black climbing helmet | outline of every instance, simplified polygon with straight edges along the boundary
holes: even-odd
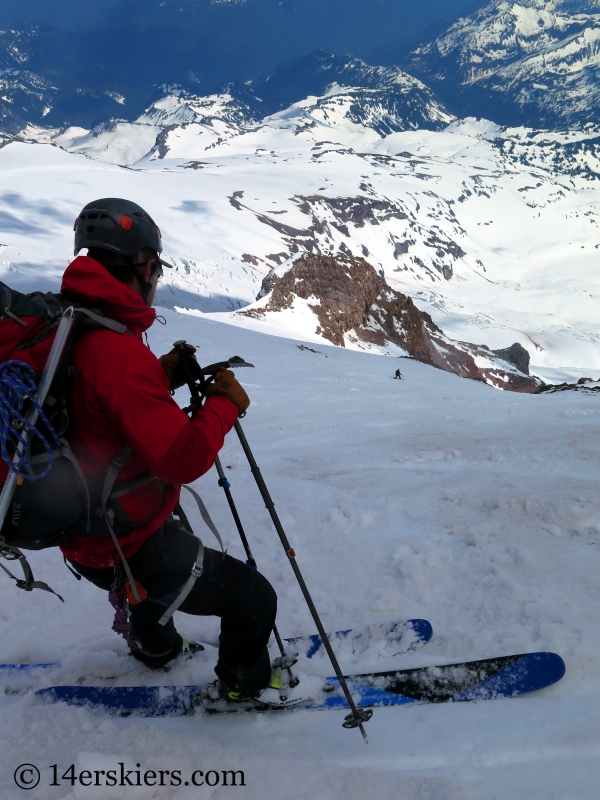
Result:
[[[144,209],[132,201],[116,198],[105,198],[88,203],[80,213],[74,225],[75,236],[74,255],[77,255],[82,248],[99,248],[113,251],[127,257],[131,257],[147,247],[158,254],[162,253],[162,242],[160,229]]]

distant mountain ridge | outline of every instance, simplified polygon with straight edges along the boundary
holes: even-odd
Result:
[[[459,116],[472,115],[487,118],[504,125],[520,125],[557,130],[573,128],[600,121],[600,1],[596,0],[494,0],[484,8],[457,22],[432,42],[417,49],[404,66],[437,90],[453,112]]]
[[[433,41],[421,46],[397,66],[374,66],[357,57],[319,49],[302,56],[293,55],[297,43],[288,48],[291,57],[277,63],[275,59],[286,52],[278,46],[264,62],[250,54],[256,47],[256,21],[272,4],[272,0],[254,0],[238,4],[190,0],[180,12],[175,3],[163,3],[147,18],[136,18],[134,3],[126,18],[111,23],[106,29],[73,34],[45,25],[23,25],[0,32],[0,132],[14,135],[29,125],[63,129],[72,126],[89,129],[108,120],[135,121],[171,87],[191,98],[229,95],[229,113],[236,107],[236,123],[257,121],[310,97],[322,98],[330,95],[330,86],[361,90],[346,93],[347,117],[382,133],[440,125],[445,118],[472,116],[489,119],[501,125],[564,130],[600,123],[600,0],[495,0],[469,16],[461,19]],[[218,34],[214,40],[197,23],[207,13]],[[188,30],[179,18],[184,11],[190,16]],[[326,114],[332,102],[327,98],[321,104]],[[246,17],[250,27],[246,32],[239,26]],[[436,104],[443,112],[430,114]]]
[[[64,127],[71,125],[90,128],[110,118],[134,120],[157,98],[157,86],[177,85],[198,96],[221,93],[223,85],[257,80],[262,76],[270,76],[284,59],[298,59],[318,48],[344,55],[348,51],[364,59],[375,46],[416,31],[423,14],[411,8],[398,15],[399,0],[378,0],[376,10],[360,0],[248,0],[244,2],[215,2],[211,0],[130,0],[109,20],[73,34],[47,24],[21,23],[0,28],[0,125],[3,132],[16,133],[28,124]],[[451,17],[467,0],[449,0],[448,12]],[[307,95],[297,92],[285,105],[303,99]]]
[[[137,85],[134,75],[121,64],[107,60],[103,49],[106,45],[91,33],[73,34],[45,25],[24,24],[18,27],[0,31],[0,131],[14,135],[29,124],[56,127],[71,125],[87,126],[107,119],[141,114],[148,101],[148,86]]]
[[[163,141],[173,127],[203,125],[215,130],[216,124],[225,136],[238,134],[244,126],[259,123],[274,114],[298,107],[307,117],[338,122],[345,118],[346,123],[373,129],[381,136],[394,132],[419,129],[438,130],[450,123],[454,118],[423,83],[397,68],[374,67],[350,56],[342,57],[323,51],[316,51],[307,57],[286,62],[271,74],[255,82],[225,84],[218,93],[200,96],[180,86],[163,85],[157,89],[158,98],[138,116],[130,121],[113,117],[92,128],[82,125],[69,126],[64,137],[58,136],[67,126],[49,127],[50,113],[46,108],[38,120],[22,126],[16,131],[25,138],[40,141],[52,140],[69,149],[74,149],[68,142],[76,139],[75,148],[86,147],[87,140],[92,142],[92,148],[96,153],[98,138],[132,125],[145,127],[140,131],[145,144],[150,136],[149,126],[155,128],[154,136],[159,157],[166,153]],[[15,133],[10,124],[3,129],[6,134]],[[110,99],[118,103],[124,99],[110,95]],[[45,100],[36,96],[39,107]]]

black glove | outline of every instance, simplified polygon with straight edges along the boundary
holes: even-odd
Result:
[[[166,374],[169,382],[169,390],[173,392],[187,383],[187,375],[181,357],[181,353],[180,346],[172,349],[169,353],[162,356],[158,359]],[[196,360],[195,354],[196,350],[192,345],[186,343],[184,346],[188,351],[192,358]]]

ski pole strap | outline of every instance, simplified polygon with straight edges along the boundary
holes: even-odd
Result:
[[[0,563],[0,568],[11,578],[15,580],[17,587],[30,592],[34,589],[40,589],[56,595],[64,604],[64,599],[44,582],[35,580],[29,564],[23,553],[17,548],[7,543],[3,540],[0,540],[0,556],[8,560],[18,560],[23,571],[24,579],[20,579],[13,575],[4,565]]]
[[[225,551],[221,535],[212,520],[207,509],[198,493],[188,485],[182,485],[182,488],[185,488],[192,495],[196,502],[203,520],[207,526],[211,531],[219,543],[222,553],[225,554]]]
[[[196,561],[190,576],[184,585],[181,591],[159,620],[158,624],[164,627],[174,613],[184,602],[192,590],[198,578],[202,577],[204,566],[204,557],[205,549],[203,543],[199,540],[199,548]]]

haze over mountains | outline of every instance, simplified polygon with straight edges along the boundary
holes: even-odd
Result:
[[[83,777],[120,769],[197,775],[197,770],[245,771],[244,800],[362,800],[373,797],[400,800],[594,800],[598,798],[600,606],[599,396],[600,356],[600,128],[596,102],[595,5],[524,0],[478,5],[467,19],[407,43],[417,24],[382,9],[431,10],[435,0],[248,0],[244,3],[96,0],[36,0],[12,11],[45,11],[58,26],[72,10],[69,31],[16,24],[2,34],[0,154],[0,281],[21,291],[57,290],[73,252],[73,222],[85,203],[102,196],[128,197],[144,206],[161,226],[167,268],[157,295],[161,318],[148,332],[153,353],[167,353],[179,338],[195,344],[201,365],[238,354],[256,366],[239,375],[253,403],[242,423],[328,631],[426,617],[436,633],[425,649],[385,661],[389,670],[548,650],[564,657],[568,673],[557,685],[522,698],[378,709],[368,727],[370,746],[340,726],[346,712],[182,717],[162,720],[117,717],[86,708],[36,702],[34,688],[50,685],[182,685],[213,680],[214,647],[150,674],[111,630],[112,608],[89,581],[76,581],[53,549],[30,554],[35,575],[59,592],[65,603],[16,590],[5,575],[0,581],[0,663],[57,663],[52,671],[0,670],[1,797],[15,798],[14,769],[25,760],[40,767],[42,786],[56,763],[62,783],[31,796],[85,798]],[[314,633],[314,625],[235,436],[229,435],[221,456],[257,562],[278,594],[278,626],[283,637]],[[212,470],[195,483],[232,557],[246,558],[226,500]],[[190,786],[152,786],[99,789],[98,797],[205,797]],[[217,644],[218,620],[180,614],[176,626],[186,638]],[[366,671],[379,661],[381,644],[365,637],[359,662],[342,646],[340,656],[344,674]],[[192,501],[184,507],[195,532],[210,546],[213,541]],[[206,27],[177,22],[177,8],[201,8]],[[572,391],[537,392],[541,381],[584,381]],[[107,35],[116,13],[128,14],[131,26]],[[313,30],[291,22],[302,7]],[[182,386],[174,400],[184,408],[190,393]],[[461,0],[442,0],[455,13]],[[365,35],[355,48],[348,34]],[[229,797],[219,786],[211,797]]]

